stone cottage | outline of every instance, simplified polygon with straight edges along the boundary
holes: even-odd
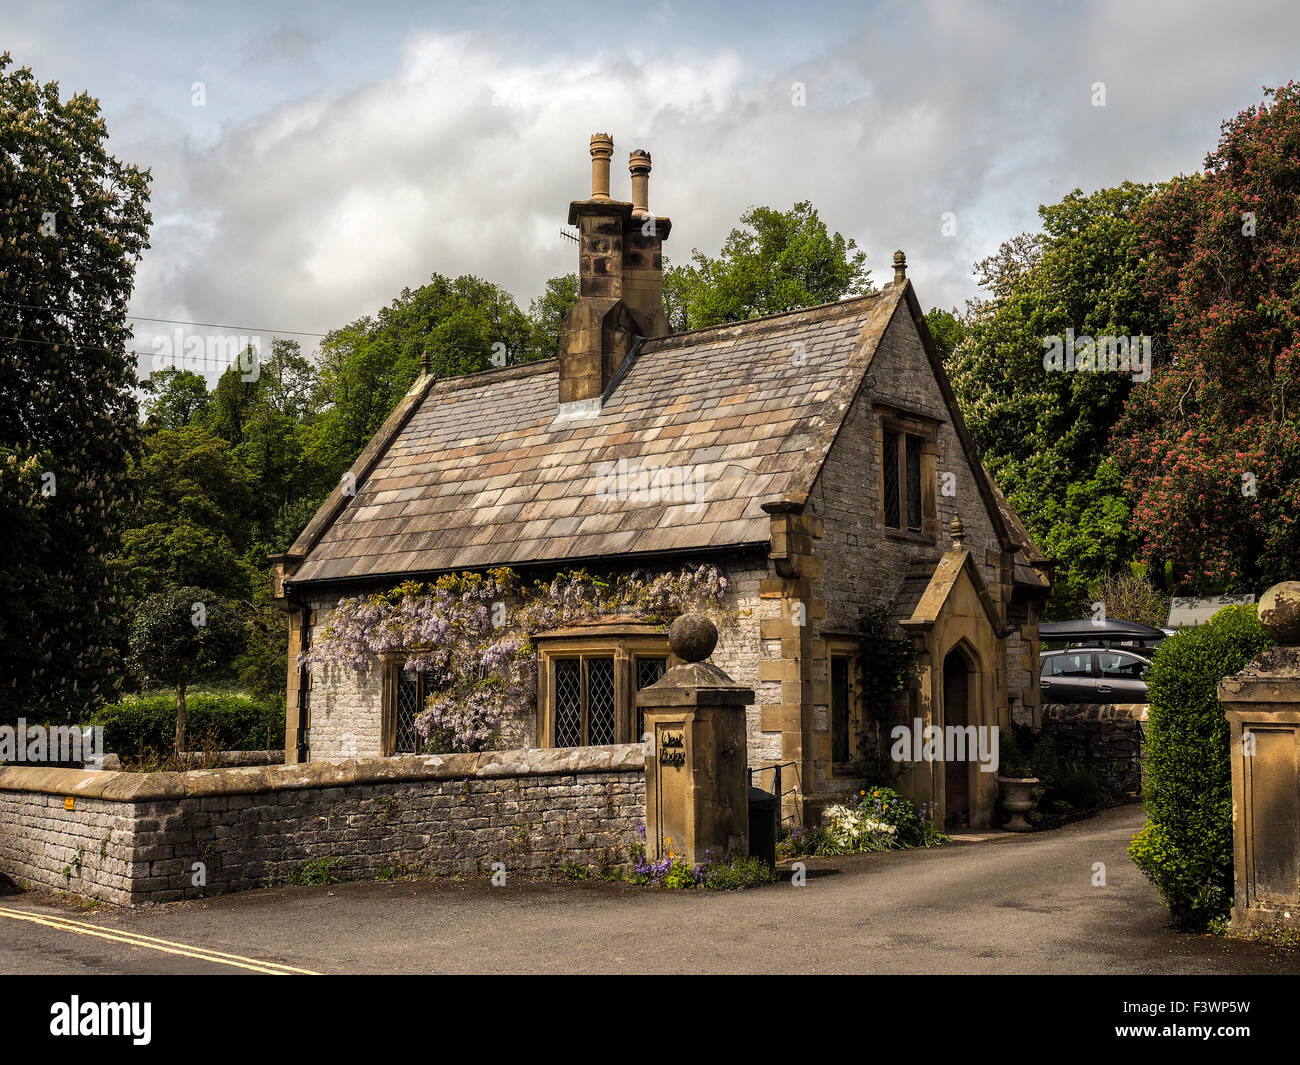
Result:
[[[449,572],[507,566],[529,575],[576,566],[612,569],[711,561],[726,575],[738,624],[724,633],[712,660],[758,696],[748,718],[748,756],[757,781],[768,788],[779,765],[786,812],[808,818],[824,803],[857,790],[866,749],[869,722],[1001,726],[1038,712],[1038,617],[1050,591],[1050,567],[979,463],[899,252],[892,282],[872,294],[735,324],[671,334],[663,309],[661,251],[672,222],[648,211],[649,154],[630,154],[632,202],[610,198],[611,137],[591,138],[592,196],[570,204],[568,221],[578,229],[580,297],[562,327],[559,358],[441,380],[422,374],[289,552],[274,557],[278,588],[290,617],[288,759],[391,755],[415,750],[413,718],[424,702],[420,677],[387,660],[365,671],[307,669],[296,662],[328,607],[339,599]],[[539,701],[524,738],[540,748],[631,742],[639,738],[633,695],[672,665],[664,631],[630,618],[538,635]],[[862,611],[886,604],[919,653],[916,676],[893,708],[863,706],[858,655]],[[905,768],[898,786],[954,826],[991,824],[996,783],[972,761],[918,762]]]

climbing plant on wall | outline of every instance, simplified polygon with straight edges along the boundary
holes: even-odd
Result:
[[[880,732],[889,724],[894,705],[915,670],[916,652],[909,636],[900,629],[893,617],[893,604],[882,604],[861,613],[858,624],[860,634],[858,660],[862,699],[859,774],[874,782],[891,783],[900,767],[885,758]]]
[[[550,580],[526,582],[510,568],[447,575],[430,583],[406,582],[384,593],[341,599],[325,616],[310,650],[299,660],[313,666],[333,665],[362,670],[372,667],[383,653],[404,653],[406,671],[425,671],[430,694],[414,725],[422,736],[451,751],[490,750],[508,720],[524,720],[536,710],[537,654],[529,635],[566,625],[590,622],[616,614],[665,625],[683,613],[697,610],[723,623],[732,619],[722,604],[729,584],[717,566],[695,564],[664,572],[640,570],[604,577],[579,569],[560,573]]]

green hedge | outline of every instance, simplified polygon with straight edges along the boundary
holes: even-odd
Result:
[[[209,734],[222,750],[253,750],[278,749],[283,746],[285,723],[285,706],[280,700],[260,700],[243,694],[195,692],[186,697],[188,745],[193,749],[202,748]],[[176,707],[174,693],[127,696],[119,702],[106,706],[93,715],[92,723],[103,727],[105,748],[110,752],[130,757],[142,749],[164,752],[171,750],[175,734]]]
[[[1159,647],[1148,678],[1150,711],[1147,729],[1145,803],[1148,821],[1132,841],[1128,852],[1137,866],[1156,886],[1176,928],[1201,931],[1229,914],[1233,892],[1230,727],[1216,694],[1219,681],[1243,668],[1269,641],[1260,626],[1253,606],[1236,606],[1219,611],[1209,622],[1171,637]]]

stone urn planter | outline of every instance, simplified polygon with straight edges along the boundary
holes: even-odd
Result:
[[[1003,808],[1012,816],[1004,827],[1007,831],[1024,832],[1032,831],[1032,827],[1025,819],[1025,815],[1034,808],[1035,802],[1031,795],[1032,791],[1040,782],[1037,777],[1013,778],[998,776],[996,781],[999,785]]]

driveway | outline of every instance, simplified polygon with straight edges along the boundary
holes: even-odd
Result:
[[[408,881],[280,888],[130,910],[106,908],[88,911],[35,894],[0,897],[0,973],[477,972],[1058,973],[1199,974],[1296,973],[1300,967],[1297,953],[1250,943],[1170,932],[1154,890],[1125,856],[1125,848],[1144,816],[1132,805],[1051,832],[1021,836],[1011,834],[929,850],[810,860],[806,886],[779,885],[737,893],[651,891],[622,884],[512,881],[496,889],[484,881]],[[1105,864],[1106,886],[1093,886],[1095,862]]]

